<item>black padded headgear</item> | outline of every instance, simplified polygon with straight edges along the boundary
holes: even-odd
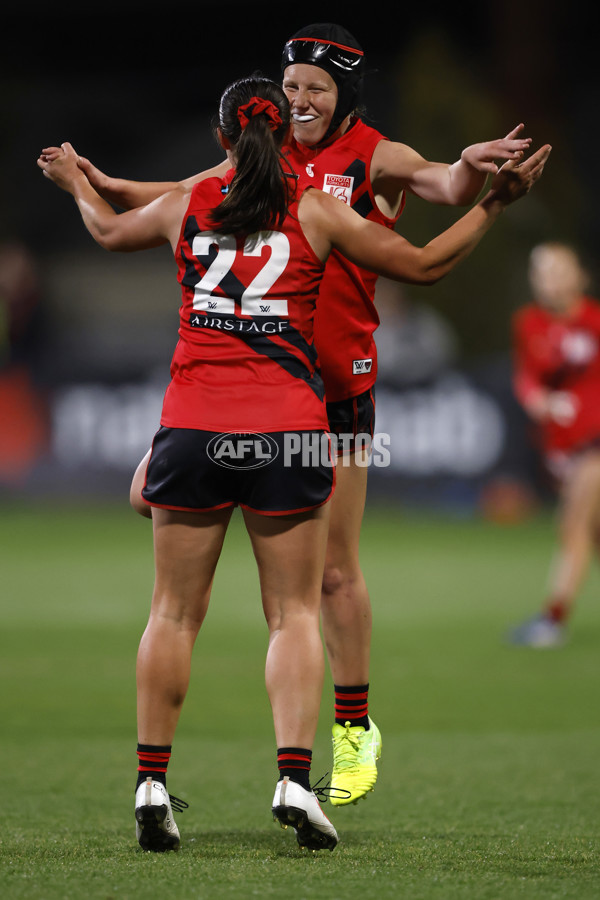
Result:
[[[288,40],[284,47],[281,66],[283,74],[288,66],[295,64],[306,64],[316,66],[328,72],[335,81],[338,91],[338,99],[332,120],[324,139],[331,135],[358,104],[364,73],[365,59],[363,50],[351,33],[341,26],[333,23],[317,23],[302,28]]]

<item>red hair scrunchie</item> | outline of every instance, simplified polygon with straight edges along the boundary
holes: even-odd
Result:
[[[254,96],[245,104],[238,107],[237,115],[239,120],[242,131],[246,128],[251,118],[257,115],[264,113],[266,117],[271,131],[275,131],[282,122],[278,107],[271,101]]]

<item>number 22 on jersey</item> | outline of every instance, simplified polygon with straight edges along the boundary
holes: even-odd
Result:
[[[208,231],[199,233],[193,238],[192,252],[201,262],[211,256],[211,248],[216,247],[217,253],[209,263],[203,276],[194,286],[193,309],[201,312],[235,315],[238,297],[241,315],[256,316],[274,315],[288,316],[288,299],[264,299],[286,267],[290,256],[289,240],[284,233],[272,231],[263,231],[247,237],[242,248],[238,247],[235,236]],[[245,257],[262,257],[263,253],[268,254],[262,266],[245,289],[233,271],[238,255]],[[223,296],[212,293],[231,275],[228,281],[228,292],[238,296]]]

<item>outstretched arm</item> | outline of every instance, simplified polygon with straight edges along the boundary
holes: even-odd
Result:
[[[231,167],[227,160],[210,169],[206,170],[180,182],[143,182],[113,177],[106,174],[85,157],[78,155],[77,160],[79,167],[97,193],[107,201],[125,210],[132,209],[146,205],[169,191],[181,189],[189,191],[195,183],[213,175],[222,175]],[[49,147],[43,149],[39,161],[51,162],[58,158],[62,152],[62,147]]]
[[[390,229],[364,219],[347,206],[330,195],[310,189],[302,196],[299,207],[300,221],[307,237],[318,256],[324,261],[333,247],[358,266],[396,280],[410,283],[431,284],[442,278],[472,251],[509,203],[525,195],[541,175],[552,147],[546,144],[525,161],[518,164],[512,160],[505,164],[493,180],[491,188],[484,198],[448,229],[421,248],[415,246]]]
[[[497,161],[517,161],[530,146],[532,139],[519,137],[524,127],[520,123],[502,139],[474,144],[464,149],[459,160],[450,165],[428,161],[406,145],[385,141],[379,142],[373,157],[371,177],[376,195],[380,191],[393,208],[394,195],[405,189],[430,202],[447,205],[466,205],[473,202],[483,188],[488,175],[499,172]]]
[[[44,175],[74,197],[85,225],[93,238],[105,249],[125,252],[155,247],[170,241],[176,243],[182,218],[188,201],[186,193],[180,189],[165,194],[146,206],[118,214],[94,189],[78,165],[78,156],[70,143],[61,144],[60,153],[53,154],[51,161],[41,155],[37,162]]]

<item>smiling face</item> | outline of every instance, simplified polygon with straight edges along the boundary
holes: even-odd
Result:
[[[282,85],[291,107],[291,119],[295,138],[299,143],[311,146],[322,140],[328,129],[336,108],[338,97],[338,91],[335,81],[326,71],[316,66],[305,64],[292,64],[285,69]]]

